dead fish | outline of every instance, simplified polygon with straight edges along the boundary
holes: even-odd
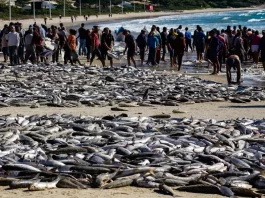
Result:
[[[182,186],[175,188],[179,191],[183,191],[197,193],[215,194],[219,194],[220,192],[217,186],[213,185],[198,184],[196,185]]]
[[[127,178],[122,178],[124,179],[116,180],[101,187],[104,189],[118,188],[121,187],[129,186],[133,183],[133,179]]]
[[[61,179],[61,178],[59,175],[54,181],[50,182],[35,182],[31,184],[28,188],[29,191],[41,191],[46,189],[50,189],[57,188],[56,186],[57,184]]]
[[[174,197],[181,197],[177,195],[172,188],[166,185],[159,185],[159,188],[161,191],[173,196]]]
[[[127,110],[122,108],[116,107],[111,108],[112,111],[129,111]]]
[[[158,114],[160,115],[156,115],[150,116],[151,118],[160,119],[166,119],[172,117],[170,115],[166,114]]]

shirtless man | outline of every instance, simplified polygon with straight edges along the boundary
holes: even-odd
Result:
[[[241,82],[241,63],[239,57],[236,55],[231,55],[227,58],[226,65],[226,71],[228,84],[236,84],[234,83],[240,84]],[[237,72],[237,82],[232,82],[231,75],[231,70],[232,66]]]

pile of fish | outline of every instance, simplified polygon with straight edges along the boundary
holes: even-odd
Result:
[[[174,106],[187,103],[197,103],[213,101],[222,101],[229,100],[233,102],[242,103],[253,101],[265,100],[265,93],[262,88],[229,86],[181,74],[173,74],[170,72],[165,72],[159,73],[154,70],[144,69],[140,70],[132,68],[121,67],[117,68],[88,67],[80,66],[48,65],[42,64],[36,65],[28,64],[11,67],[2,65],[0,72],[0,107],[17,106],[28,106],[35,108],[45,105],[59,107],[74,107],[82,105],[91,106],[110,106],[117,105],[121,107],[148,106],[159,105]]]
[[[265,152],[265,120],[251,120],[247,119],[219,121],[212,119],[192,119],[166,118],[164,114],[147,117],[128,117],[125,113],[117,116],[94,117],[86,116],[76,116],[65,114],[54,114],[49,116],[34,115],[30,116],[17,115],[13,117],[9,115],[0,115],[0,185],[8,185],[11,189],[20,188],[27,188],[32,191],[54,188],[73,188],[84,189],[92,187],[106,189],[129,186],[153,188],[161,192],[175,196],[180,191],[203,193],[215,193],[230,197],[235,196],[261,197],[264,193],[265,181],[264,171],[265,167],[265,160],[263,156]]]

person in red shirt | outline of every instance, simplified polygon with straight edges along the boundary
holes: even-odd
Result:
[[[224,58],[224,57],[226,54],[227,48],[227,44],[225,38],[221,36],[221,33],[218,29],[217,34],[217,38],[223,43],[223,47],[224,48],[220,49],[218,57],[218,59],[220,66],[220,72],[222,72],[221,69]]]
[[[90,36],[91,38],[91,42],[92,54],[90,60],[90,65],[92,65],[92,63],[96,55],[97,55],[97,56],[101,62],[103,67],[105,67],[105,60],[103,60],[100,49],[100,43],[99,34],[99,30],[98,26],[94,26],[92,30],[92,32]]]

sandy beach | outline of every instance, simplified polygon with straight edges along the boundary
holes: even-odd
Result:
[[[0,108],[0,114],[8,114],[15,115],[20,114],[24,115],[43,114],[48,114],[48,115],[56,113],[63,114],[101,116],[125,113],[131,116],[149,116],[162,113],[169,114],[173,117],[181,118],[186,117],[192,117],[196,119],[205,119],[210,118],[220,120],[235,119],[239,117],[241,118],[262,119],[265,114],[265,102],[254,102],[242,104],[236,104],[229,101],[224,102],[214,102],[190,104],[181,104],[180,106],[170,107],[166,106],[144,107],[136,107],[124,108],[129,111],[123,112],[117,112],[111,111],[111,106],[101,107],[97,106],[93,107],[82,106],[74,108],[46,107],[47,106],[34,109],[27,107],[14,107]],[[36,198],[42,198],[46,197],[53,198],[101,198],[105,197],[112,198],[144,198],[146,197],[159,198],[170,197],[167,195],[163,195],[153,191],[156,190],[134,187],[128,187],[108,190],[96,189],[76,190],[78,189],[56,189],[39,192],[32,192],[25,190],[10,190],[6,187],[0,187],[0,198],[15,198],[19,197]],[[117,20],[135,18],[156,17],[168,15],[175,15],[183,13],[188,14],[207,12],[212,12],[259,9],[264,7],[255,7],[251,8],[238,8],[216,9],[190,10],[179,12],[129,13],[127,14],[115,14],[111,19],[106,15],[102,15],[97,18],[92,15],[87,23],[91,24],[95,24],[112,20]],[[206,80],[209,80],[226,84],[226,77],[224,73],[220,75],[198,74],[187,74],[189,75],[196,76]],[[196,194],[176,191],[176,194],[184,198],[218,198],[223,196],[208,194]],[[75,26],[85,21],[83,17],[79,16],[75,22],[71,23],[70,17],[61,19],[66,26]],[[60,22],[58,18],[52,20],[48,20],[48,25],[56,25]],[[34,22],[31,20],[20,20],[23,24],[26,27]],[[179,110],[185,113],[174,114],[172,110]],[[37,24],[44,23],[43,19],[36,19]],[[1,25],[9,22],[7,21],[0,21]],[[99,64],[99,61],[95,61],[94,64]],[[1,56],[0,61],[3,61]]]
[[[211,8],[203,9],[189,10],[177,11],[171,12],[173,11],[165,12],[167,11],[155,12],[139,12],[131,13],[117,14],[113,14],[113,17],[110,18],[109,15],[99,15],[98,18],[94,15],[90,16],[87,22],[84,18],[83,16],[77,16],[77,19],[72,23],[70,17],[63,17],[60,21],[59,17],[55,18],[52,18],[52,20],[47,20],[47,24],[48,26],[53,25],[59,25],[60,22],[65,23],[63,24],[67,27],[79,26],[82,23],[88,24],[92,26],[93,25],[98,25],[98,23],[116,20],[134,19],[141,18],[148,18],[173,15],[187,14],[191,14],[209,12],[216,12],[235,11],[252,10],[263,9],[264,5],[260,6],[256,6],[243,8]],[[15,22],[17,21],[21,22],[23,25],[26,29],[29,25],[34,23],[34,20],[27,19],[21,20],[17,19],[13,19],[11,20]],[[37,24],[44,24],[44,19],[42,18],[36,18],[36,20],[35,20]],[[1,25],[2,24],[7,24],[10,22],[7,20],[0,20]]]

